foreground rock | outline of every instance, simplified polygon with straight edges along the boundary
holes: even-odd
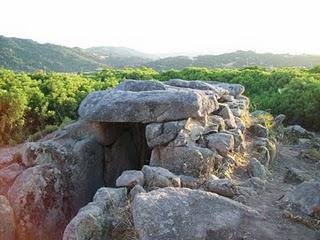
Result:
[[[257,212],[246,206],[213,193],[210,193],[198,190],[165,188],[145,193],[138,194],[132,204],[134,223],[135,228],[139,234],[140,239],[147,240],[198,240],[217,239],[221,240],[234,239],[243,239],[249,236],[253,239],[272,239],[266,231],[261,227],[262,221],[260,216]]]
[[[112,231],[112,221],[114,217],[115,212],[118,207],[124,206],[127,198],[127,193],[125,188],[114,189],[110,188],[100,188],[95,195],[93,201],[81,209],[68,225],[64,231],[63,240],[106,240],[111,239]]]
[[[295,189],[288,193],[285,199],[286,202],[290,208],[298,210],[308,215],[313,216],[318,216],[320,209],[320,182],[318,181],[310,180],[312,181],[304,182],[302,183],[295,188]]]
[[[14,214],[12,209],[10,205],[8,200],[4,196],[0,195],[0,239],[3,240],[15,240],[15,227]]]

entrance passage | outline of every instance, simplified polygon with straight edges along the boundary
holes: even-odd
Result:
[[[114,140],[112,144],[107,146],[105,151],[104,178],[106,186],[114,186],[117,178],[120,176],[123,171],[128,170],[140,170],[142,166],[149,163],[151,155],[151,150],[148,146],[146,140],[145,133],[145,129],[146,125],[139,123],[108,123],[108,126],[106,128],[106,134],[114,135]]]

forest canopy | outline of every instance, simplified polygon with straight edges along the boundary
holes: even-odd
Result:
[[[112,88],[125,79],[138,79],[149,80],[153,79],[164,81],[175,78],[190,80],[218,81],[242,84],[246,89],[246,95],[251,99],[251,112],[258,109],[268,111],[273,114],[278,114],[282,113],[286,115],[288,124],[299,124],[311,130],[320,130],[320,75],[320,66],[311,69],[295,68],[280,68],[269,70],[257,67],[250,67],[238,69],[218,69],[196,68],[186,68],[182,70],[171,70],[158,72],[150,68],[105,69],[93,74],[65,74],[52,72],[48,73],[40,72],[32,73],[14,72],[10,70],[0,69],[0,144],[7,144],[36,139],[76,119],[78,106],[84,97],[92,91]]]

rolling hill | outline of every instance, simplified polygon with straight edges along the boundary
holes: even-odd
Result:
[[[121,47],[94,47],[86,49],[77,48],[71,48],[63,46],[46,43],[47,44],[41,44],[32,40],[16,38],[9,38],[0,35],[0,67],[21,71],[26,71],[30,72],[40,70],[63,72],[77,72],[94,71],[98,69],[109,67],[119,68],[130,67],[140,67],[144,66],[152,68],[156,70],[181,69],[188,67],[226,68],[238,67],[257,66],[269,68],[278,67],[311,67],[320,64],[320,56],[312,55],[292,55],[288,54],[256,53],[252,51],[239,51],[217,55],[202,55],[194,57],[184,56],[175,56],[162,58],[159,56],[140,52],[133,49]]]

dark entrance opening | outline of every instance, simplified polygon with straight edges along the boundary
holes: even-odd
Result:
[[[105,150],[104,173],[104,180],[106,186],[114,186],[116,181],[117,177],[119,177],[123,171],[128,170],[140,170],[145,164],[149,164],[150,159],[151,155],[151,149],[148,147],[145,135],[145,131],[146,125],[139,123],[107,123],[106,126],[106,132],[108,136],[112,140],[110,145],[106,146]]]

